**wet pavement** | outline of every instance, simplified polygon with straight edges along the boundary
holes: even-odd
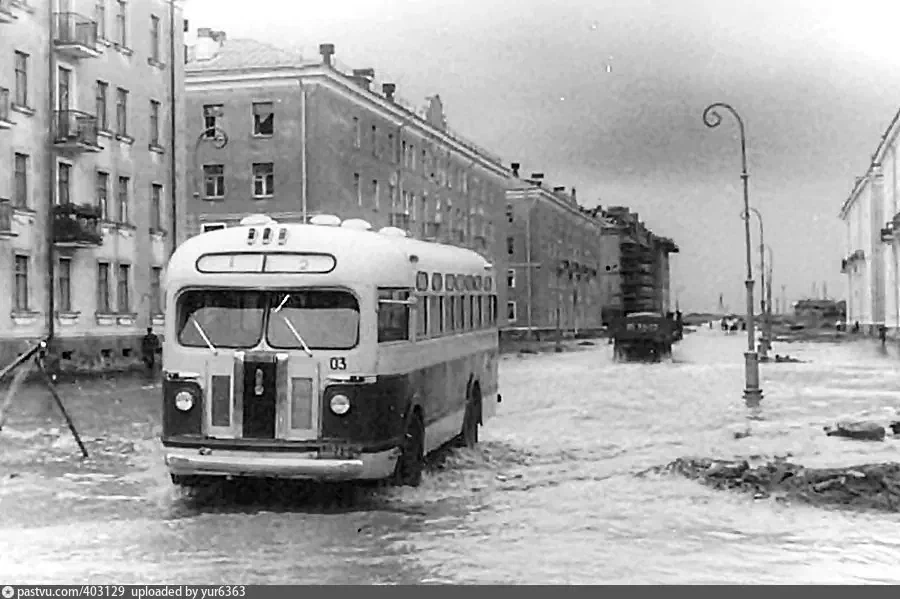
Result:
[[[900,408],[897,348],[883,350],[874,342],[779,345],[775,351],[810,361],[802,364],[762,364],[764,398],[760,413],[749,413],[741,398],[744,338],[701,329],[676,346],[672,363],[614,364],[611,347],[602,342],[578,352],[504,357],[501,367],[502,403],[497,417],[486,424],[479,449],[450,451],[435,462],[420,489],[402,489],[221,486],[205,496],[187,498],[168,482],[159,445],[158,387],[150,381],[129,378],[60,388],[92,455],[83,463],[63,421],[40,390],[29,391],[29,401],[20,401],[0,439],[0,575],[3,583],[447,583],[900,583],[900,515],[850,513],[767,501],[716,491],[677,477],[635,477],[641,470],[686,455],[729,457],[787,455],[802,465],[840,465],[895,460],[900,442],[862,443],[825,436],[822,427],[846,416],[890,421]],[[748,429],[751,435],[737,440],[734,433]]]

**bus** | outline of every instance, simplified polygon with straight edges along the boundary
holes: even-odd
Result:
[[[162,435],[165,463],[174,484],[190,488],[220,478],[280,478],[331,481],[377,480],[415,487],[421,483],[426,455],[449,443],[472,447],[478,442],[479,427],[494,414],[501,399],[498,386],[499,335],[496,283],[492,263],[469,249],[413,239],[391,226],[375,231],[365,221],[320,214],[306,223],[279,223],[265,215],[250,215],[234,227],[199,234],[180,245],[170,258],[165,278],[165,324],[163,346]]]

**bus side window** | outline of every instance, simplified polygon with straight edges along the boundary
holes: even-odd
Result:
[[[429,307],[428,302],[429,298],[423,294],[417,294],[418,302],[416,307],[417,317],[417,330],[416,335],[417,339],[423,339],[428,336],[429,326]]]
[[[475,296],[475,308],[473,309],[473,313],[475,317],[475,328],[482,328],[483,314],[482,295]]]
[[[468,295],[468,309],[469,311],[468,316],[468,320],[469,328],[473,330],[476,328],[475,307],[475,295]]]
[[[407,301],[411,295],[407,289],[378,288],[378,295],[379,302],[378,309],[378,342],[389,342],[409,339],[409,330],[410,322],[408,305],[382,302],[381,300]]]
[[[497,322],[497,295],[490,295],[490,323],[494,326]]]
[[[440,323],[439,334],[444,334],[447,329],[447,323],[445,309],[445,305],[446,303],[444,293],[439,298],[439,313]]]
[[[459,309],[460,321],[460,330],[468,330],[469,312],[468,301],[469,295],[463,295],[459,297],[460,303]]]
[[[428,297],[430,317],[429,328],[428,333],[430,337],[435,337],[440,334],[441,310],[441,306],[439,303],[439,298],[436,294]]]

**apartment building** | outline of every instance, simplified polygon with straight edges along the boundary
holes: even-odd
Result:
[[[506,305],[510,333],[517,332],[538,337],[558,331],[573,332],[601,329],[604,308],[617,301],[614,279],[608,275],[614,271],[618,253],[615,226],[597,213],[583,208],[578,204],[574,187],[568,193],[565,187],[546,188],[543,173],[532,173],[530,178],[518,179],[506,194],[508,231],[506,239],[508,300]],[[512,172],[518,178],[520,165],[512,163]]]
[[[501,303],[506,301],[501,275],[506,271],[504,197],[510,174],[499,158],[449,129],[439,95],[431,96],[424,107],[415,108],[400,99],[393,83],[376,84],[374,69],[349,69],[337,63],[333,44],[320,44],[318,57],[309,60],[299,54],[248,39],[229,39],[224,32],[199,28],[186,69],[187,136],[192,194],[188,207],[190,231],[197,232],[234,225],[246,214],[263,213],[284,221],[298,221],[317,214],[334,214],[343,219],[363,218],[377,228],[391,225],[406,230],[411,236],[464,246],[482,253],[496,266]]]
[[[845,296],[848,324],[859,323],[862,331],[876,335],[880,326],[886,326],[894,335],[900,331],[900,190],[898,186],[898,135],[900,131],[900,111],[898,111],[882,136],[871,158],[870,164],[864,175],[857,178],[839,213],[846,230],[845,255],[841,262],[841,271],[846,277]]]
[[[181,2],[153,0],[0,0],[0,95],[0,158],[9,168],[0,168],[0,271],[12,292],[0,296],[0,363],[8,363],[29,340],[51,336],[63,369],[93,369],[123,365],[138,358],[140,337],[146,327],[162,325],[161,282],[174,235],[180,235],[173,199],[183,192],[184,152],[181,142],[184,52]]]

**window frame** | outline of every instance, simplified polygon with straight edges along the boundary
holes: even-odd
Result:
[[[203,188],[204,194],[203,198],[210,199],[223,199],[226,195],[225,172],[225,164],[203,164],[203,170],[204,184]],[[214,182],[214,192],[220,192],[215,195],[209,193],[211,180]],[[211,172],[217,170],[220,172]]]
[[[273,101],[260,101],[252,103],[251,112],[252,110],[252,134],[254,137],[267,138],[274,136],[275,120],[275,112],[274,108],[275,104]],[[265,120],[260,118],[258,111],[258,107],[263,107],[268,105],[269,111],[267,118],[270,122],[268,133],[262,131]]]
[[[411,329],[412,320],[411,315],[411,308],[416,305],[414,289],[397,287],[378,287],[376,291],[377,311],[377,344],[410,342],[412,340]],[[384,320],[392,320],[396,317],[394,313],[401,313],[400,321],[396,323],[385,323]],[[384,326],[387,324],[394,324],[397,326]],[[383,314],[387,314],[387,318],[383,318]]]
[[[71,278],[73,261],[71,257],[59,257],[57,267],[57,285],[58,311],[63,313],[72,312]],[[65,263],[66,267],[62,267]]]
[[[252,197],[257,198],[272,198],[275,194],[275,183],[274,162],[264,162],[262,163],[252,163],[251,168],[252,178],[251,176],[252,193]],[[263,193],[258,193],[258,184],[261,184]],[[269,172],[264,172],[267,167]]]

